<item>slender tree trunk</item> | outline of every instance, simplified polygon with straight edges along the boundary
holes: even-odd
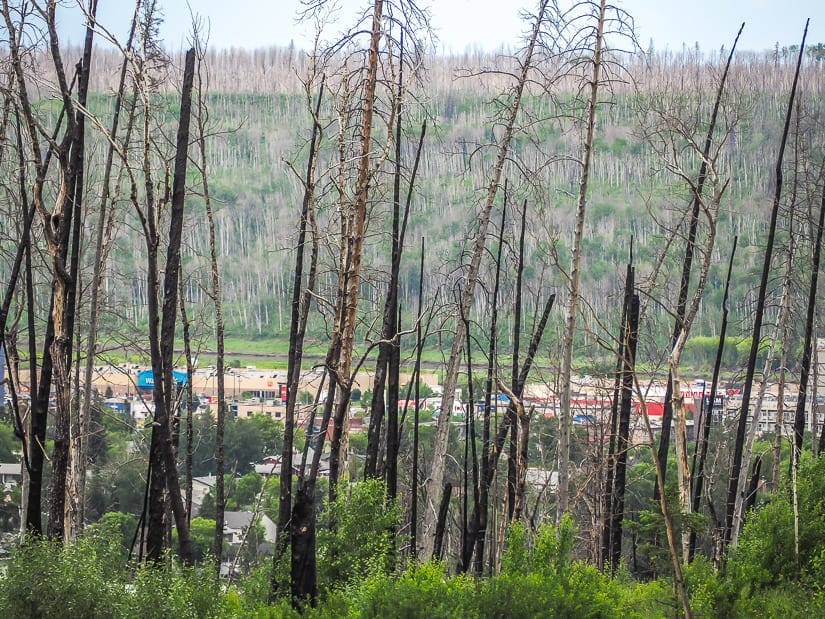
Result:
[[[411,550],[410,555],[414,561],[418,555],[418,536],[417,532],[418,526],[418,503],[419,487],[418,483],[419,459],[419,427],[420,405],[420,371],[422,351],[424,341],[422,331],[423,305],[424,238],[422,236],[421,242],[418,290],[418,302],[416,336],[416,353],[414,373],[415,377],[415,402],[412,451],[411,492],[410,522],[411,540]]]
[[[72,471],[71,475],[72,491],[77,500],[72,499],[69,504],[73,506],[73,522],[70,529],[77,533],[82,532],[85,516],[86,460],[87,462],[92,383],[96,356],[98,328],[100,313],[100,286],[108,254],[112,232],[114,209],[109,207],[109,201],[112,170],[114,161],[114,145],[108,144],[104,167],[97,223],[96,222],[92,279],[90,284],[89,323],[83,381],[82,399],[79,409],[76,427],[71,438],[72,450],[71,461]],[[120,115],[124,99],[128,60],[124,59],[121,68],[109,136],[111,140],[116,140],[120,123]],[[134,14],[125,49],[132,49],[138,16]]]
[[[396,124],[392,219],[392,241],[390,274],[384,308],[379,351],[374,378],[365,466],[365,478],[376,476],[378,467],[380,438],[385,409],[388,417],[387,438],[386,477],[389,498],[395,496],[395,467],[398,465],[390,460],[394,458],[389,452],[393,449],[397,453],[393,446],[397,443],[398,388],[397,380],[393,383],[393,365],[397,373],[397,362],[398,286],[399,272],[404,240],[400,228],[401,136],[403,81],[403,37],[402,39],[399,60],[398,91],[396,95]],[[384,393],[389,372],[389,383],[386,403]]]
[[[710,404],[706,407],[700,426],[701,434],[697,436],[697,443],[698,463],[695,458],[691,477],[693,481],[692,510],[695,514],[699,511],[703,490],[705,475],[705,468],[713,411],[715,403],[722,358],[724,350],[728,318],[728,310],[727,303],[733,264],[738,238],[734,236],[725,284],[722,306],[722,321],[719,336],[719,342],[715,359],[709,399]],[[692,561],[696,543],[696,531],[691,528],[691,534],[688,561]]]
[[[557,495],[557,505],[556,522],[560,522],[561,516],[569,511],[569,474],[570,438],[572,422],[571,403],[572,353],[580,299],[580,271],[585,218],[593,150],[599,89],[601,81],[603,40],[606,15],[606,0],[601,0],[598,6],[595,46],[592,63],[592,76],[589,82],[589,91],[587,104],[585,138],[582,146],[583,152],[573,240],[568,295],[561,345],[562,351],[560,379],[561,383],[559,433],[559,483]]]
[[[187,314],[181,273],[179,284],[180,315],[184,347],[184,355],[186,362],[186,369],[187,380],[184,389],[184,397],[186,416],[186,452],[184,456],[184,508],[187,515],[187,519],[191,524],[193,483],[192,477],[193,455],[193,412],[192,408],[193,396],[193,380],[195,372],[195,366],[192,353],[191,338],[191,326]],[[180,429],[181,420],[178,414],[175,423],[173,437],[174,448],[179,451]]]
[[[314,109],[308,161],[304,182],[304,193],[300,221],[293,281],[287,379],[287,395],[284,425],[284,441],[281,458],[281,473],[279,481],[279,505],[276,548],[273,558],[273,570],[270,591],[270,601],[274,600],[280,590],[284,590],[284,584],[279,581],[279,568],[289,546],[290,536],[290,522],[292,515],[292,480],[294,437],[299,380],[302,363],[304,339],[311,299],[311,293],[314,288],[318,250],[317,237],[313,230],[314,195],[316,182],[317,154],[323,132],[319,120],[320,108],[324,92],[324,81],[322,77]],[[311,239],[309,274],[306,290],[304,286],[304,264],[308,234]]]
[[[517,383],[519,374],[519,349],[521,325],[522,299],[522,284],[524,264],[524,251],[526,224],[527,203],[526,199],[522,207],[518,254],[518,260],[516,270],[516,281],[513,318],[513,351],[511,381],[513,388],[520,391]],[[510,450],[508,460],[507,494],[508,498],[508,506],[507,518],[511,522],[515,516],[518,487],[519,467],[520,461],[519,452],[520,432],[516,431],[516,421],[521,428],[521,420],[524,416],[522,407],[522,415],[518,417],[518,411],[514,409],[511,414],[516,415],[511,421],[511,425],[514,429],[510,434]]]
[[[758,350],[760,343],[765,302],[770,268],[772,259],[780,199],[782,190],[782,165],[804,49],[808,25],[807,21],[799,51],[796,69],[789,99],[775,170],[776,179],[774,196],[759,291],[755,308],[754,324],[740,411],[729,478],[726,508],[725,529],[722,542],[723,550],[735,536],[740,524],[735,521],[736,505],[741,503],[739,493],[739,478],[741,473],[743,449]]]
[[[621,558],[622,536],[622,526],[624,515],[627,461],[630,444],[630,420],[632,404],[633,377],[635,373],[635,364],[639,326],[639,294],[630,294],[627,322],[627,331],[623,372],[621,403],[619,415],[619,421],[615,476],[615,490],[611,512],[612,519],[611,526],[612,531],[611,564],[611,572],[615,572]]]
[[[155,562],[160,559],[163,546],[164,514],[166,507],[165,493],[168,492],[179,540],[181,558],[186,564],[194,561],[187,517],[183,505],[177,473],[176,455],[173,448],[170,424],[173,402],[173,358],[177,309],[177,283],[180,261],[180,249],[184,214],[185,178],[188,157],[189,125],[191,114],[191,99],[195,67],[195,53],[191,48],[186,55],[172,192],[172,203],[165,277],[161,328],[158,336],[151,338],[155,410],[150,449],[152,474],[149,503],[148,559]]]
[[[492,299],[488,356],[484,401],[482,436],[481,476],[480,482],[478,512],[472,519],[472,524],[475,528],[475,570],[476,576],[481,576],[484,564],[484,551],[487,532],[488,513],[490,504],[489,493],[494,472],[490,468],[490,454],[491,450],[490,437],[491,420],[490,413],[495,365],[498,332],[497,327],[498,303],[503,245],[503,239],[506,217],[508,188],[506,179],[503,193],[502,214],[500,223]]]
[[[383,0],[374,0],[371,31],[364,91],[362,101],[359,163],[352,212],[351,226],[345,227],[342,240],[345,251],[341,274],[343,285],[342,294],[337,301],[341,318],[340,329],[333,336],[330,351],[335,352],[333,372],[340,387],[340,399],[334,420],[332,437],[330,443],[330,498],[334,497],[342,469],[345,469],[347,444],[346,435],[347,417],[351,387],[350,373],[360,287],[363,246],[366,229],[367,205],[371,176],[371,165],[373,118],[378,77],[379,45],[382,33]]]
[[[503,168],[510,150],[510,145],[521,106],[521,101],[533,63],[533,56],[545,17],[548,1],[542,0],[538,8],[531,35],[520,62],[520,72],[513,92],[507,119],[503,126],[503,134],[497,145],[496,159],[484,202],[476,218],[475,237],[467,273],[466,284],[461,294],[458,316],[469,313],[475,291],[482,258],[485,250],[487,231],[491,211],[498,190]],[[464,344],[464,331],[457,320],[450,355],[445,372],[441,413],[437,423],[434,439],[432,463],[427,491],[427,504],[424,515],[422,537],[422,558],[427,561],[433,554],[435,546],[435,532],[438,515],[436,501],[443,490],[447,449],[449,438],[449,424]]]
[[[632,264],[632,238],[631,240],[630,261],[627,266],[620,324],[620,334],[618,339],[617,354],[613,399],[611,409],[611,427],[608,451],[606,480],[605,481],[603,505],[603,528],[600,559],[600,570],[609,565],[611,573],[615,573],[616,566],[613,559],[614,539],[616,535],[615,518],[615,505],[617,500],[616,469],[620,450],[619,437],[620,397],[623,403],[626,375],[625,370],[627,365],[629,338],[628,317],[634,285],[634,270]],[[630,377],[632,390],[632,373]]]
[[[825,225],[825,187],[823,191],[820,207],[813,250],[811,277],[808,292],[802,361],[800,371],[800,383],[794,422],[794,448],[796,452],[796,461],[798,463],[801,453],[805,421],[805,409],[808,392],[812,350],[814,346],[814,325],[818,284],[818,274],[820,266],[823,229]],[[809,414],[815,419],[817,415],[817,405],[815,391],[810,402]],[[814,359],[815,371],[818,359]],[[816,442],[817,437],[813,436],[812,443]],[[816,421],[810,427],[816,428]],[[816,385],[816,374],[813,383]]]
[[[715,101],[706,135],[696,187],[691,203],[691,213],[682,268],[671,349],[676,347],[685,318],[690,281],[703,191],[708,172],[708,164],[715,128],[727,78],[737,44],[745,25],[742,23],[729,53],[728,59],[717,89]],[[670,436],[670,430],[673,418],[674,387],[670,367],[667,381],[658,454],[659,464],[666,478]],[[661,489],[657,484],[654,488],[654,500],[658,499]]]

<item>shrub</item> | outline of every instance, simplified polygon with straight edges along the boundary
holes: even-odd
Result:
[[[320,529],[317,534],[318,548],[318,565],[319,585],[328,587],[342,585],[354,579],[387,572],[393,569],[395,558],[392,530],[397,524],[399,511],[396,505],[387,503],[383,481],[373,479],[341,487],[337,498],[328,508],[326,514],[328,524],[335,524]]]
[[[125,584],[118,569],[113,567],[120,563],[119,550],[114,544],[106,544],[91,536],[63,547],[42,539],[28,538],[13,554],[0,578],[0,616],[20,618],[29,617],[47,618],[80,617],[120,617],[126,610]]]

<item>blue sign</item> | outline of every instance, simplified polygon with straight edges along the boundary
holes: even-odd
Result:
[[[137,387],[143,389],[149,389],[154,387],[154,376],[151,368],[138,372]],[[186,372],[175,370],[173,370],[173,377],[178,386],[185,385],[187,382],[187,376]]]

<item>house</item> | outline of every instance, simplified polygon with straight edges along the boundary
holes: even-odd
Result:
[[[216,481],[216,476],[212,475],[207,476],[197,477],[192,478],[192,514],[198,514],[201,506],[206,495],[215,487]]]
[[[277,539],[277,526],[266,514],[260,513],[256,515],[251,511],[225,511],[224,516],[224,540],[227,547],[226,560],[222,562],[220,569],[221,576],[227,577],[233,568],[235,574],[240,573],[243,561],[241,553],[243,549],[242,544],[250,551],[253,545],[256,554],[267,553],[271,554]],[[251,525],[260,525],[263,530],[263,536],[247,535],[247,531]]]
[[[262,513],[255,517],[252,511],[226,511],[224,514],[224,539],[230,546],[240,544],[247,529],[253,523],[253,519],[262,525],[264,532],[264,542],[274,543],[277,538],[277,526],[269,517]]]
[[[0,463],[0,482],[5,492],[9,492],[14,487],[20,484],[22,477],[22,470],[20,461],[15,463]]]
[[[255,472],[264,476],[281,474],[281,454],[277,455],[271,455],[264,458],[262,463],[256,464],[254,467]],[[303,453],[293,449],[292,456],[292,470],[294,475],[299,474],[303,463]],[[319,477],[329,477],[329,453],[324,453],[321,457],[318,473]],[[307,471],[313,459],[314,455],[314,451],[311,447],[307,449]]]

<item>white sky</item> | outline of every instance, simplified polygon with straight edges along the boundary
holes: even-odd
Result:
[[[747,22],[738,49],[759,51],[771,48],[777,42],[784,46],[800,42],[806,18],[811,18],[807,43],[825,42],[825,0],[613,0],[634,17],[639,44],[646,50],[651,39],[657,49],[681,50],[683,44],[691,46],[698,42],[703,51],[717,50],[723,45],[729,49],[741,23]],[[300,0],[188,0],[158,0],[166,17],[160,33],[171,50],[187,47],[187,35],[191,31],[189,7],[209,22],[211,48],[241,47],[252,48],[287,44],[292,40],[298,48],[308,48],[313,25],[296,23],[295,16],[300,4]],[[503,46],[516,47],[525,24],[519,18],[519,10],[535,7],[536,2],[529,0],[419,0],[419,6],[430,9],[432,24],[440,40],[440,50],[462,52],[469,48],[497,49]],[[133,3],[128,0],[100,0],[99,20],[116,32],[125,33]],[[329,37],[353,21],[351,16],[368,5],[370,0],[338,0],[341,10],[341,26],[330,31]],[[75,43],[82,41],[82,20],[67,18],[61,24],[61,37]]]

